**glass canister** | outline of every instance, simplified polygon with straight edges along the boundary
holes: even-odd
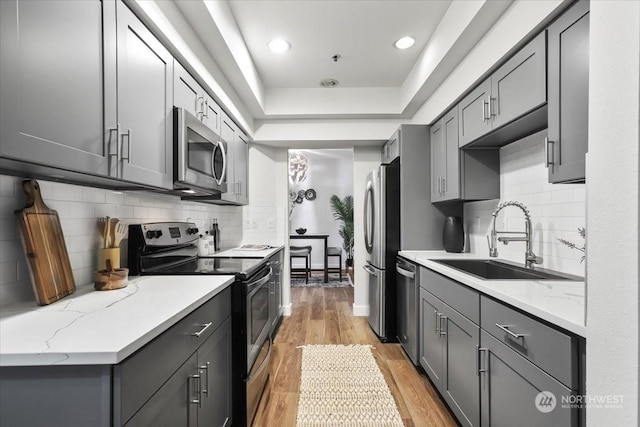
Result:
[[[445,219],[443,230],[443,245],[446,251],[457,253],[462,252],[464,245],[464,233],[462,217],[450,216]]]

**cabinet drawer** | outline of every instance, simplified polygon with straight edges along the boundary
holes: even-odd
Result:
[[[231,314],[231,288],[229,287],[188,315],[120,364],[114,367],[114,400],[115,416],[120,425],[124,424],[197,349]],[[204,330],[200,336],[191,335]],[[211,324],[205,329],[204,325]]]
[[[434,295],[451,307],[475,323],[479,325],[480,298],[479,293],[455,281],[426,268],[421,267],[420,278],[420,286]]]
[[[532,362],[571,389],[578,389],[578,342],[577,338],[566,334],[556,329],[487,297],[481,296],[481,327],[502,342]]]

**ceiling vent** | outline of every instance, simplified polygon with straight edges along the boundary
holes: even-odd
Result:
[[[339,82],[337,80],[333,79],[325,79],[320,82],[320,85],[325,88],[332,88],[337,86]]]

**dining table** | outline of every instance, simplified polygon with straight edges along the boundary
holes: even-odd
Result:
[[[290,234],[290,240],[301,240],[305,239],[314,240],[324,240],[324,253],[323,251],[324,259],[324,283],[328,283],[328,258],[327,254],[328,248],[328,238],[329,234],[307,233],[303,234]]]

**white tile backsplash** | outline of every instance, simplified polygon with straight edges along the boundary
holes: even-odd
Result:
[[[56,210],[60,219],[77,287],[91,284],[96,269],[100,239],[97,229],[97,218],[109,215],[127,223],[135,223],[155,221],[193,221],[202,230],[211,229],[213,219],[217,217],[221,233],[221,247],[226,248],[237,246],[243,241],[242,219],[243,207],[212,205],[182,201],[179,197],[157,193],[123,192],[39,180],[43,199],[49,208]],[[4,175],[0,175],[0,305],[4,306],[21,301],[35,302],[26,261],[18,234],[14,211],[25,207],[25,199],[22,187],[22,178]],[[282,230],[255,230],[256,242],[277,243],[276,233],[285,234]],[[276,208],[266,206],[262,215],[277,217]],[[251,212],[249,207],[243,208]]]
[[[506,146],[500,150],[501,183],[501,200],[495,200],[466,203],[464,207],[465,228],[467,234],[466,251],[488,256],[488,246],[486,238],[492,227],[491,214],[499,202],[512,200],[524,203],[530,211],[533,229],[533,251],[538,255],[544,257],[542,267],[577,275],[585,276],[585,264],[579,261],[583,255],[580,251],[568,248],[557,240],[561,238],[574,242],[581,247],[584,243],[577,231],[578,227],[585,227],[586,193],[584,184],[548,184],[548,172],[544,164],[544,139],[548,132],[544,130]],[[499,213],[496,224],[498,230],[524,231],[523,213],[517,208],[507,207]],[[524,264],[525,243],[511,242],[507,245],[498,244],[499,257]]]

